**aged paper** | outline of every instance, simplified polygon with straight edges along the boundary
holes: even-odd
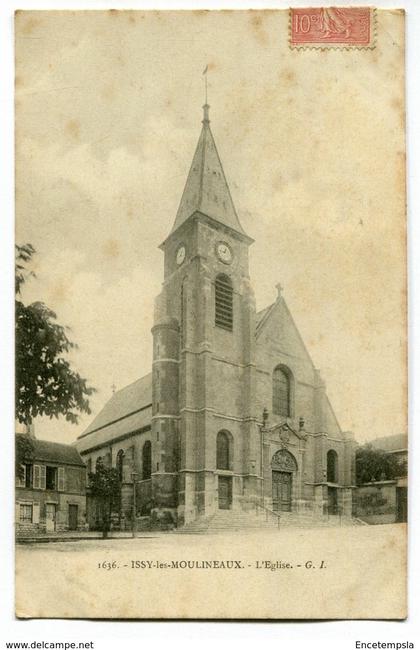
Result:
[[[32,277],[22,289],[23,303],[46,302],[80,347],[69,355],[72,365],[97,391],[90,398],[91,414],[82,414],[77,424],[41,416],[18,434],[33,439],[33,457],[16,483],[16,611],[18,617],[263,619],[400,618],[406,617],[406,477],[378,475],[357,485],[356,453],[360,445],[406,434],[406,349],[404,11],[367,8],[355,10],[197,11],[19,11],[16,15],[16,243],[33,245]],[[108,510],[94,493],[94,477],[113,468],[120,490]]]

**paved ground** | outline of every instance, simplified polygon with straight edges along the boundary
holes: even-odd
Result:
[[[172,533],[149,533],[137,538],[90,539],[16,546],[17,614],[23,617],[138,618],[168,617],[173,618],[401,618],[405,612],[405,525],[388,525],[341,528],[243,532],[213,535],[176,535]]]

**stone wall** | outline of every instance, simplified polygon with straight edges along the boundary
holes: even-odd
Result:
[[[379,481],[361,485],[354,490],[353,495],[353,515],[371,524],[377,524],[394,523],[397,518],[397,481]]]

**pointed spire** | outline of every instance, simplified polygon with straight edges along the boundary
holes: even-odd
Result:
[[[199,212],[246,236],[238,218],[210,127],[209,108],[207,97],[203,109],[202,131],[200,135],[172,231],[173,232],[187,220],[194,212]]]

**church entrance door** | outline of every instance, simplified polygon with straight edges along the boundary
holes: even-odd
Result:
[[[274,511],[291,511],[292,483],[292,473],[273,470],[272,473],[272,486],[273,508]]]
[[[218,505],[219,509],[230,509],[232,504],[232,477],[228,476],[218,476]]]

